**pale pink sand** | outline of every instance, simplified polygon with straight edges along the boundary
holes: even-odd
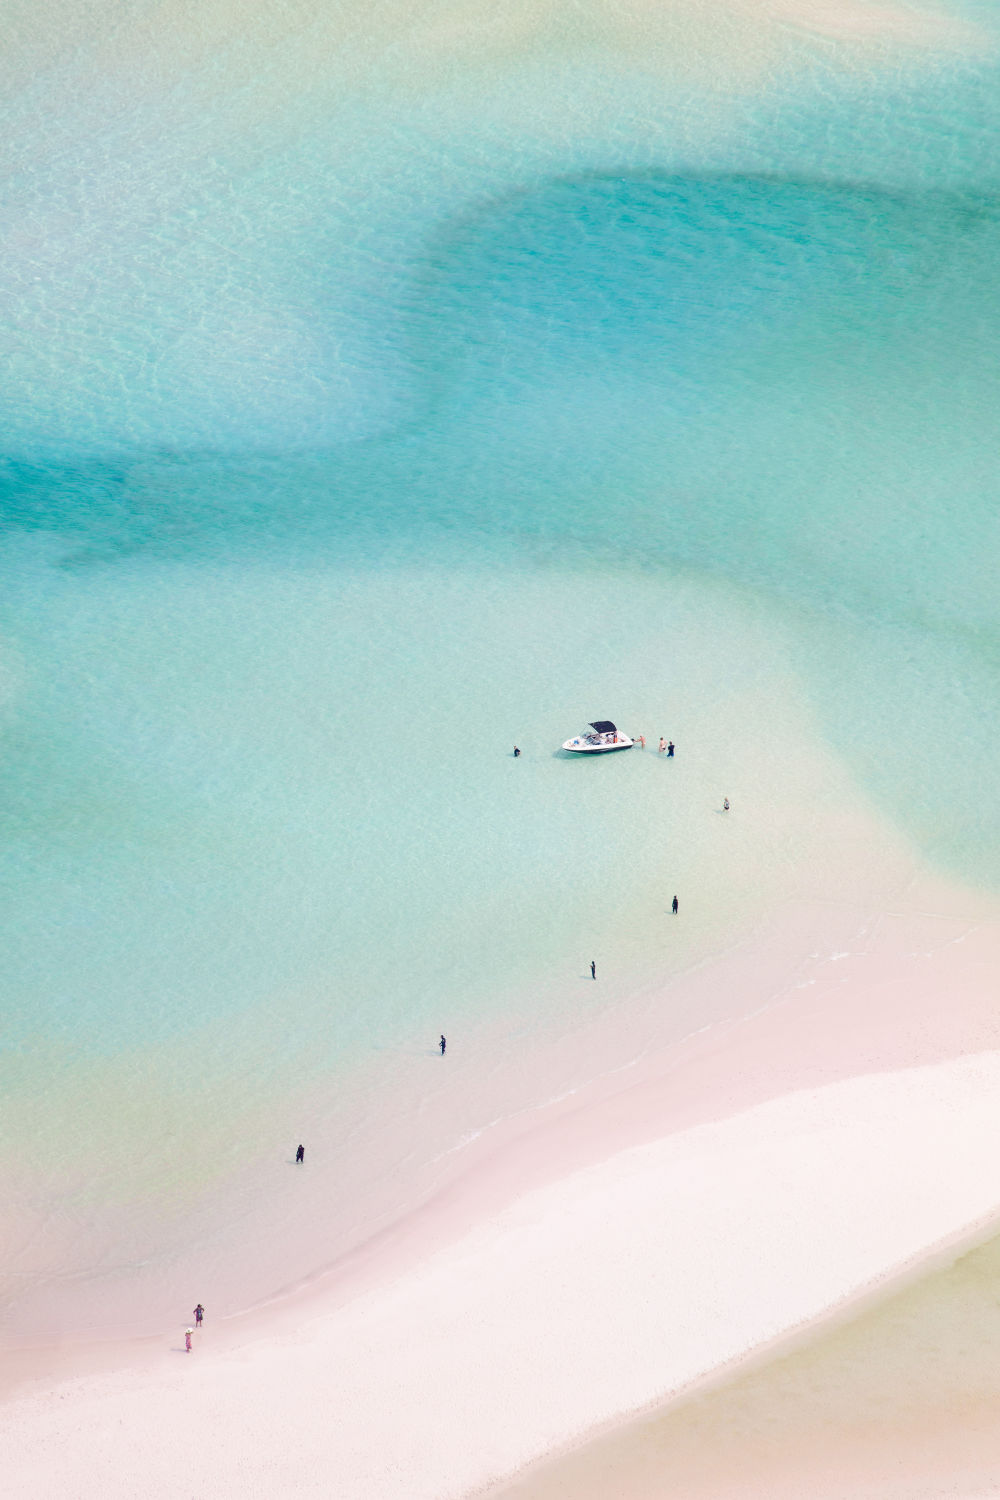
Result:
[[[626,1152],[525,1197],[394,1280],[330,1311],[304,1310],[280,1332],[215,1349],[210,1325],[188,1357],[178,1335],[153,1364],[77,1380],[12,1402],[5,1411],[4,1474],[14,1494],[41,1496],[174,1496],[182,1465],[185,1496],[306,1495],[425,1497],[459,1495],[614,1413],[640,1406],[778,1335],[895,1268],[948,1228],[973,1222],[1000,1204],[1000,1053],[942,1065],[852,1080],[781,1098],[717,1124],[701,1126]]]
[[[198,1336],[196,1353],[185,1357],[180,1336],[99,1354],[107,1368],[56,1385],[52,1374],[5,1408],[4,1471],[16,1495],[172,1495],[213,1496],[264,1494],[427,1497],[464,1494],[615,1416],[642,1407],[822,1312],[1000,1206],[1000,1058],[993,1009],[1000,936],[995,908],[981,898],[927,886],[877,915],[858,914],[849,951],[823,945],[823,929],[843,932],[845,912],[793,907],[749,948],[688,978],[684,1005],[729,984],[761,1002],[757,1014],[665,1049],[546,1109],[527,1113],[470,1145],[465,1170],[439,1196],[304,1297]]]

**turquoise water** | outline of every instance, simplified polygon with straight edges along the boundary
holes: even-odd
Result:
[[[200,1196],[300,1129],[301,1098],[352,1090],[380,1048],[419,1046],[447,1029],[565,1023],[601,1002],[575,980],[596,950],[631,972],[678,971],[726,940],[706,909],[753,908],[752,876],[706,836],[691,799],[758,777],[761,804],[797,783],[794,767],[747,768],[802,731],[781,694],[791,681],[807,721],[858,788],[940,868],[995,888],[1000,882],[994,731],[999,718],[995,451],[1000,315],[1000,181],[995,167],[1000,70],[987,9],[952,10],[967,29],[928,48],[841,41],[732,14],[644,38],[550,8],[501,32],[470,9],[464,30],[443,14],[253,9],[239,32],[216,10],[193,41],[182,18],[136,6],[111,26],[82,9],[64,26],[25,12],[10,59],[7,218],[0,719],[4,762],[0,905],[5,950],[4,1075],[22,1145],[7,1188],[25,1214],[14,1222],[13,1326],[59,1284],[49,1325],[87,1326],[91,1262],[105,1279],[170,1260],[176,1239],[222,1234]],[[666,791],[664,764],[648,754],[582,766],[552,756],[560,741],[596,715],[695,748],[699,767]],[[776,817],[758,852],[762,904],[809,846]],[[675,884],[703,892],[704,909],[674,950],[650,935]],[[286,1274],[315,1269],[309,1244]]]

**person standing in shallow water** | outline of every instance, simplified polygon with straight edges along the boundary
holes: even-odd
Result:
[[[304,1146],[300,1143],[297,1148],[295,1160],[297,1164],[304,1164]]]
[[[678,914],[679,910],[679,903],[677,895],[674,895],[672,902],[672,914]]]
[[[519,747],[515,745],[513,751],[513,758],[519,758],[521,753]]]
[[[723,804],[723,810],[727,812],[730,810],[730,803],[728,797],[725,797]]]
[[[596,962],[592,960],[590,964],[591,976],[593,980],[596,980]]]
[[[674,742],[670,741],[667,746],[666,753],[668,758],[674,758],[675,750]]]
[[[661,754],[665,752],[666,746],[666,742],[662,736],[659,741],[658,749],[657,753]]]
[[[446,1037],[442,1034],[439,1041],[440,1051],[441,1055],[444,1056],[446,1051]]]

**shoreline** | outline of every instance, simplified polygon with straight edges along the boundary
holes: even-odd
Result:
[[[729,1141],[712,1170],[738,1173],[727,1191],[689,1182],[689,1212],[710,1218],[738,1187],[741,1130],[766,1117],[807,1118],[814,1101],[835,1093],[873,1099],[923,1088],[925,1075],[977,1078],[1000,1041],[992,1016],[989,973],[1000,944],[1000,915],[991,899],[925,880],[857,924],[858,912],[840,907],[836,923],[824,902],[792,904],[749,943],[683,978],[684,1001],[697,1011],[700,996],[742,981],[751,1010],[661,1046],[563,1096],[509,1117],[451,1156],[445,1176],[424,1200],[323,1273],[241,1315],[208,1322],[197,1346],[199,1369],[250,1368],[271,1390],[268,1363],[290,1343],[306,1345],[324,1370],[328,1341],[341,1344],[345,1324],[359,1333],[358,1317],[381,1327],[394,1299],[410,1297],[405,1318],[418,1316],[412,1293],[443,1264],[457,1261],[483,1286],[506,1271],[497,1247],[517,1223],[536,1239],[545,1277],[568,1265],[566,1244],[545,1243],[560,1215],[600,1201],[597,1226],[608,1218],[607,1196],[616,1194],[645,1152],[650,1171],[684,1172],[672,1152],[715,1150],[697,1141]],[[820,1298],[802,1317],[757,1329],[748,1343],[690,1373],[680,1386],[651,1388],[636,1405],[633,1391],[605,1392],[606,1412],[593,1418],[593,1391],[558,1431],[525,1433],[528,1452],[510,1452],[486,1473],[457,1475],[451,1489],[440,1472],[426,1491],[418,1486],[429,1457],[416,1464],[411,1495],[464,1494],[511,1483],[512,1473],[588,1442],[588,1434],[622,1426],[664,1402],[664,1391],[724,1381],[732,1370],[845,1315],[865,1298],[881,1300],[900,1278],[919,1276],[931,1259],[986,1233],[1000,1205],[1000,1180],[979,1214],[954,1218],[957,1208],[941,1206],[905,1250]],[[4,1390],[9,1412],[49,1414],[94,1402],[99,1425],[109,1389],[154,1387],[183,1408],[182,1421],[195,1420],[162,1336],[123,1343],[35,1347],[7,1356]],[[851,926],[860,939],[853,952],[802,946],[818,926],[827,930]],[[448,1359],[487,1356],[490,1338],[462,1332]],[[433,1358],[434,1340],[426,1329],[412,1340],[412,1359]],[[942,1015],[937,999],[944,977],[964,1000]],[[791,943],[798,959],[777,990],[772,979]],[[368,1476],[364,1493],[392,1495],[394,1488]],[[139,1425],[136,1458],[157,1440]],[[566,1308],[549,1336],[565,1337]],[[790,1193],[792,1211],[808,1215],[807,1206]],[[900,1144],[901,1158],[913,1165],[911,1147]],[[640,1240],[647,1231],[642,1217],[633,1224]],[[585,1244],[609,1231],[595,1227]],[[511,1442],[524,1425],[512,1420]]]
[[[544,1089],[545,1069],[556,1082],[549,1097],[529,1097],[427,1160],[423,1180],[415,1179],[410,1200],[397,1203],[383,1223],[328,1261],[215,1320],[234,1329],[320,1295],[342,1300],[379,1277],[401,1248],[408,1262],[441,1241],[442,1231],[453,1238],[517,1197],[630,1147],[728,1116],[782,1094],[852,1076],[914,1066],[1000,1046],[1000,1025],[993,1025],[988,979],[992,951],[1000,952],[1000,902],[926,879],[881,902],[874,914],[860,902],[788,901],[733,948],[696,964],[668,985],[669,1006],[639,990],[587,1018],[576,1033],[545,1038],[537,1086]],[[956,943],[963,947],[965,985],[971,990],[979,977],[979,1005],[968,995],[961,1013],[938,1014],[931,989],[907,998],[907,1025],[898,1028],[896,1009],[886,1007],[886,987],[907,982],[895,968],[915,935],[926,945],[929,922],[938,924],[931,949],[918,956],[931,963],[953,960]],[[156,1344],[163,1334],[155,1329],[109,1340],[74,1333],[10,1340],[0,1367],[0,1392],[11,1388],[10,1363],[18,1359],[41,1369],[48,1350],[60,1368],[79,1351],[83,1368],[107,1352]],[[718,1008],[714,995],[739,988],[741,1009]],[[622,1047],[623,1009],[641,1017]],[[700,1027],[692,1023],[713,1009],[718,1013]],[[594,1057],[611,1058],[610,1066],[594,1068]],[[650,1003],[661,1013],[649,1020]]]
[[[935,1135],[978,1076],[975,1121],[963,1124],[963,1145],[989,1137],[999,1117],[1000,1054],[900,1075],[883,1075],[800,1093],[668,1140],[623,1152],[550,1188],[528,1193],[491,1221],[335,1309],[312,1306],[267,1328],[260,1321],[230,1342],[207,1331],[196,1338],[197,1361],[178,1363],[162,1348],[157,1364],[61,1382],[8,1404],[16,1480],[20,1458],[36,1473],[39,1424],[48,1432],[47,1463],[54,1463],[50,1489],[41,1475],[34,1494],[74,1494],[71,1473],[93,1444],[118,1444],[118,1459],[147,1465],[149,1494],[170,1493],[173,1457],[149,1411],[211,1438],[218,1446],[199,1494],[241,1494],[247,1468],[268,1470],[290,1444],[323,1440],[319,1409],[356,1412],[366,1430],[330,1433],[325,1465],[343,1494],[414,1495],[473,1494],[531,1459],[530,1446],[558,1425],[568,1439],[566,1391],[555,1392],[550,1375],[557,1368],[581,1386],[569,1408],[617,1401],[601,1426],[619,1426],[652,1404],[629,1402],[650,1377],[649,1359],[661,1359],[675,1399],[828,1323],[862,1300],[879,1300],[933,1258],[949,1253],[943,1240],[912,1245],[913,1227],[892,1230],[894,1247],[868,1243],[845,1286],[842,1254],[815,1270],[844,1205],[844,1181],[826,1182],[810,1209],[827,1208],[825,1224],[798,1224],[808,1243],[776,1247],[770,1204],[760,1205],[757,1185],[739,1186],[758,1149],[775,1170],[780,1191],[815,1180],[816,1140],[850,1101],[869,1114],[863,1131],[847,1127],[848,1179],[871,1153],[872,1135],[905,1112],[909,1117],[888,1150],[878,1189],[893,1191],[904,1216],[924,1169],[913,1162],[907,1130],[928,1119]],[[951,1247],[989,1230],[1000,1203],[1000,1177],[984,1188],[978,1160],[948,1210],[989,1199],[989,1210],[951,1235]],[[678,1286],[661,1307],[647,1302],[659,1254],[669,1245]],[[688,1185],[691,1215],[678,1259],[674,1210],[649,1206]],[[545,1390],[556,1407],[529,1423],[528,1454],[512,1465],[529,1409]],[[482,1445],[492,1412],[502,1417],[501,1452],[484,1473]],[[727,1245],[726,1224],[748,1231],[744,1213],[763,1206],[747,1246]],[[788,1305],[788,1272],[797,1273],[805,1250],[810,1284]],[[248,1454],[237,1436],[266,1410],[277,1427],[256,1432]],[[432,1442],[426,1436],[439,1404],[438,1383],[449,1414]],[[681,1338],[680,1352],[665,1349],[650,1320]],[[304,1474],[295,1466],[284,1492],[311,1493]],[[383,1382],[407,1405],[372,1403]],[[751,1269],[749,1286],[728,1286],[745,1260]],[[653,1239],[628,1263],[639,1226]],[[752,1327],[733,1328],[736,1310],[752,1310]],[[589,1370],[564,1362],[565,1352],[592,1359]],[[404,1409],[417,1421],[419,1451],[400,1461],[416,1438]],[[534,1293],[527,1326],[518,1326],[517,1312]],[[542,1268],[559,1275],[539,1297]],[[767,1308],[767,1288],[779,1290],[780,1308]],[[897,1180],[900,1168],[914,1180],[901,1195]],[[509,1384],[515,1370],[522,1371],[527,1393]],[[126,1493],[105,1474],[104,1493]],[[612,1267],[625,1285],[611,1288]],[[776,1249],[783,1264],[764,1264]],[[550,1326],[537,1327],[543,1307]],[[449,1450],[437,1464],[439,1441]],[[625,1377],[639,1384],[622,1393]]]

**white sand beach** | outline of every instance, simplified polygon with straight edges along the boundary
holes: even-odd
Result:
[[[806,1494],[821,1500],[904,1500],[908,1497],[962,1496],[966,1500],[995,1495],[1000,1487],[1000,1438],[995,1417],[1000,1391],[996,1344],[1000,1290],[1000,1240],[994,1237],[956,1258],[953,1248],[922,1276],[802,1333],[740,1370],[535,1466],[494,1492],[514,1500],[542,1500],[570,1494],[581,1500],[645,1500],[649,1496],[695,1500],[791,1500]]]

